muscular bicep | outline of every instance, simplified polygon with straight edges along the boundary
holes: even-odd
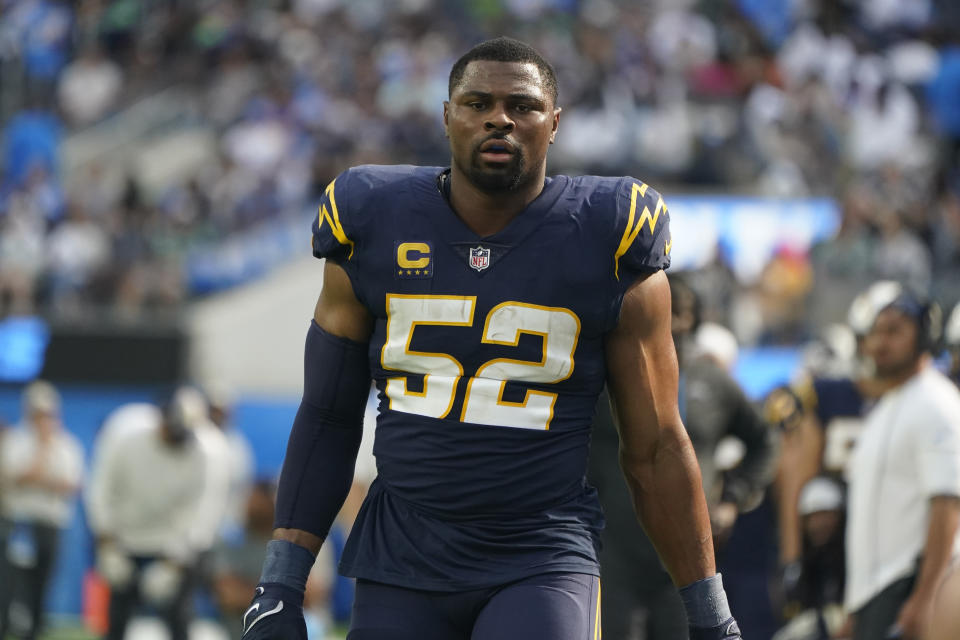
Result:
[[[625,294],[617,327],[608,334],[605,345],[608,382],[614,416],[621,436],[621,454],[645,457],[652,454],[664,430],[682,429],[677,401],[678,381],[677,357],[671,333],[671,305],[669,285],[665,274],[661,271],[637,280]]]
[[[324,265],[323,286],[315,308],[314,319],[320,327],[331,334],[360,342],[368,341],[372,331],[373,319],[368,309],[358,300],[349,277],[343,268],[331,260],[326,260]]]

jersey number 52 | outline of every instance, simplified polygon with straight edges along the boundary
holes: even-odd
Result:
[[[468,380],[460,421],[485,425],[546,430],[550,426],[557,394],[528,388],[521,402],[504,401],[503,393],[507,381],[551,384],[566,380],[573,372],[575,352],[580,330],[580,319],[569,309],[509,301],[495,306],[485,317],[482,343],[517,346],[523,333],[542,336],[542,356],[539,362],[501,358],[492,359],[482,364]],[[437,418],[446,418],[453,407],[459,380],[465,375],[462,364],[449,353],[413,351],[409,348],[417,326],[470,326],[474,324],[475,296],[415,295],[388,294],[386,302],[387,314],[386,338],[381,353],[381,363],[384,369],[423,375],[423,391],[408,390],[406,376],[388,378],[385,391],[392,410]]]

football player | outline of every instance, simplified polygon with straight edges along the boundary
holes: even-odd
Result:
[[[667,210],[659,194],[635,178],[546,177],[546,155],[560,122],[553,68],[530,46],[500,37],[477,45],[453,65],[442,119],[452,152],[451,167],[363,166],[347,170],[327,186],[313,230],[313,253],[325,261],[323,286],[306,341],[304,395],[292,430],[279,485],[275,529],[254,600],[245,614],[245,640],[305,638],[300,606],[307,574],[350,485],[370,378],[376,382],[380,403],[374,448],[378,471],[344,549],[340,572],[358,579],[349,640],[549,640],[592,640],[600,637],[600,589],[597,548],[602,519],[596,493],[584,480],[592,416],[600,389],[609,384],[621,440],[620,459],[638,514],[682,595],[693,640],[741,638],[713,560],[709,517],[696,458],[679,416],[677,362],[670,331],[670,292],[665,273],[672,244]]]

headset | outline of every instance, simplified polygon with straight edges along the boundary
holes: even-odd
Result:
[[[943,335],[943,315],[940,306],[934,301],[905,290],[899,293],[893,300],[884,306],[881,310],[896,309],[906,315],[916,323],[918,328],[917,353],[925,352],[936,353],[940,348]]]

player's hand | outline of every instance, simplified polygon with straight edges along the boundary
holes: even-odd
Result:
[[[738,626],[734,618],[730,617],[718,626],[709,628],[701,628],[689,627],[689,636],[690,640],[742,640],[742,636]]]
[[[266,583],[257,586],[253,600],[244,614],[242,622],[244,630],[242,640],[307,640],[307,633],[303,613],[303,592],[278,583]]]

